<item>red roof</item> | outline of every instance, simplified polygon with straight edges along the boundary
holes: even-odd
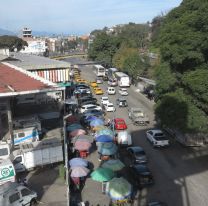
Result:
[[[50,88],[52,87],[48,85],[25,74],[15,69],[3,64],[0,64],[0,93],[15,92],[19,92],[35,90],[40,90]]]

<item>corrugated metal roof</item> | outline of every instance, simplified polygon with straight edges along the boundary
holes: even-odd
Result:
[[[0,64],[0,93],[6,93],[19,92],[35,90],[42,90],[50,88],[54,88],[53,87],[40,81],[33,78],[15,69],[3,64]]]
[[[25,54],[17,52],[13,53],[11,53],[11,56],[16,59],[19,59],[19,61],[6,61],[9,63],[22,68],[26,70],[39,70],[64,68],[70,68],[71,64],[67,62],[61,61],[56,60],[45,57],[29,54]]]

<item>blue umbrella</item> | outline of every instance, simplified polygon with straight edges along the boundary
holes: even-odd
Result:
[[[72,124],[68,126],[67,127],[67,131],[71,132],[77,129],[83,129],[83,127],[79,124],[76,123]]]
[[[112,137],[108,135],[101,135],[96,137],[96,142],[113,142],[113,137]]]
[[[104,121],[101,119],[96,119],[90,122],[90,126],[96,127],[97,126],[104,125]]]
[[[98,119],[98,117],[94,116],[87,116],[86,119],[88,121],[92,121],[96,119]]]
[[[112,137],[114,137],[114,132],[112,130],[108,129],[105,129],[97,131],[95,136],[97,137],[101,135],[108,135]]]
[[[87,167],[88,165],[88,161],[82,158],[74,158],[70,160],[69,163],[70,167],[80,166]]]
[[[105,143],[99,144],[98,148],[98,152],[103,155],[112,155],[116,153],[118,148],[117,147],[114,143],[110,142]]]

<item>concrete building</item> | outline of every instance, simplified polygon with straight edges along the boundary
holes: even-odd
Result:
[[[16,52],[17,53],[11,53],[11,55],[10,56],[14,59],[10,59],[5,62],[7,62],[14,66],[19,67],[25,70],[25,71],[29,71],[34,74],[49,81],[56,83],[66,82],[70,81],[69,76],[69,75],[71,64],[67,62],[61,61],[56,60],[44,57],[28,54],[24,54]]]

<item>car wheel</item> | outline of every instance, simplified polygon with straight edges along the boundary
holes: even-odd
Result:
[[[37,203],[36,199],[32,199],[30,202],[30,206],[34,206],[38,204]]]

